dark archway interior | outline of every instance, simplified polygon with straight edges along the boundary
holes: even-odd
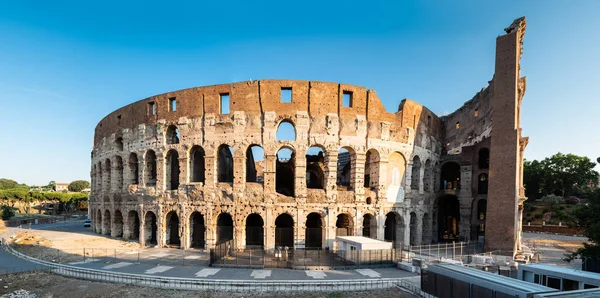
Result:
[[[191,152],[191,165],[192,177],[191,182],[198,182],[205,183],[205,153],[202,147],[194,146]]]
[[[275,247],[285,247],[294,248],[294,223],[293,219],[290,215],[286,214],[280,214],[276,219],[275,223],[276,227],[275,232],[276,232],[275,237]]]
[[[311,213],[307,216],[306,225],[306,237],[305,248],[322,248],[322,243],[323,225],[321,215],[317,213]]]
[[[409,242],[410,240],[410,245],[416,245],[418,241],[417,236],[417,217],[416,213],[412,212],[410,214],[409,228],[410,226],[410,235]]]
[[[146,153],[146,173],[147,179],[146,184],[150,186],[152,186],[156,185],[157,174],[156,167],[156,156],[154,151],[151,150]]]
[[[130,239],[136,240],[140,239],[139,238],[140,223],[138,213],[135,211],[130,211],[128,216],[129,220],[130,228],[131,230]]]
[[[150,212],[148,212],[145,217],[145,228],[146,240],[146,244],[150,244],[155,245],[157,244],[157,226],[156,217],[154,213]]]
[[[307,188],[314,189],[324,189],[324,170],[325,166],[324,159],[324,153],[322,149],[318,147],[312,147],[307,150],[306,159],[306,182]]]
[[[225,145],[221,145],[218,150],[218,182],[224,182],[233,183],[233,156],[232,147]]]
[[[220,244],[226,242],[230,240],[233,240],[233,221],[231,215],[227,213],[223,213],[221,214],[220,214],[217,220],[217,244]]]
[[[487,194],[488,192],[488,175],[484,173],[483,173],[479,175],[478,180],[478,194]]]
[[[337,173],[336,185],[341,186],[348,187],[350,186],[351,178],[352,166],[351,159],[352,157],[350,152],[345,148],[341,148],[338,152]]]
[[[115,236],[119,238],[123,237],[123,219],[121,211],[117,210],[114,214],[114,220],[115,232]]]
[[[287,148],[282,148],[277,152],[276,171],[276,192],[286,196],[294,196],[295,178],[295,153],[291,149]]]
[[[175,125],[171,125],[167,128],[166,139],[167,144],[178,144],[180,139],[179,132],[176,126]]]
[[[374,221],[374,220],[373,216],[369,214],[365,214],[363,217],[363,226],[362,233],[363,237],[371,237],[371,229],[372,221]]]
[[[443,190],[456,190],[460,189],[460,167],[457,163],[453,162],[448,162],[442,166],[441,174],[441,178],[440,189]]]
[[[179,185],[179,176],[180,172],[179,161],[179,157],[177,151],[171,150],[168,155],[169,176],[169,188],[170,190],[174,190],[178,189]]]
[[[447,241],[452,241],[457,240],[459,233],[460,205],[457,197],[452,195],[447,195],[439,199],[438,206],[438,240],[442,242]]]
[[[134,184],[138,184],[139,182],[139,175],[138,162],[138,158],[136,154],[135,153],[131,153],[129,159],[129,167],[131,174],[131,183]]]
[[[205,248],[205,230],[206,232],[205,226],[204,219],[203,215],[198,212],[194,212],[191,218],[191,230],[192,232],[191,247],[196,248]]]
[[[476,233],[480,236],[485,236],[485,222],[487,210],[487,200],[485,199],[481,199],[478,201],[477,208],[477,214],[479,222],[478,232]]]
[[[384,239],[387,241],[396,242],[396,235],[397,221],[396,217],[394,213],[388,213],[386,216],[384,234]]]
[[[478,165],[480,169],[488,169],[489,167],[490,158],[489,155],[489,149],[485,148],[481,148],[479,151],[478,156]]]
[[[353,236],[353,224],[352,219],[349,215],[345,214],[340,214],[337,216],[336,225],[336,236]]]
[[[168,233],[167,242],[168,245],[173,245],[178,246],[180,245],[179,226],[179,218],[176,212],[172,211],[167,214],[166,220],[167,218],[167,229]]]
[[[257,246],[264,247],[264,227],[263,229],[264,223],[262,218],[260,215],[253,213],[248,216],[246,222],[246,246]]]

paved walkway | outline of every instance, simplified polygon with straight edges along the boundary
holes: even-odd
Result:
[[[18,258],[7,252],[2,248],[0,248],[0,274],[28,271],[38,269],[45,268],[45,266],[29,262],[22,259]],[[8,238],[8,237],[13,234],[9,234],[11,230],[7,230],[6,232],[0,235],[0,239],[4,238]]]

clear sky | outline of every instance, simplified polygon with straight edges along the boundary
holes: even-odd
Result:
[[[600,1],[562,1],[538,0],[512,1],[364,1],[234,1],[192,1],[188,4],[179,4],[175,1],[0,1],[0,176],[31,184],[45,184],[51,180],[67,182],[77,179],[89,180],[90,160],[94,128],[100,119],[117,108],[152,95],[190,87],[256,79],[295,79],[343,82],[375,89],[388,111],[395,112],[401,99],[410,97],[438,114],[454,111],[490,81],[494,71],[495,39],[516,17],[527,16],[527,24],[521,73],[529,78],[522,113],[523,134],[531,137],[525,158],[541,159],[559,151],[589,156],[595,160],[600,154],[599,114],[600,58]]]

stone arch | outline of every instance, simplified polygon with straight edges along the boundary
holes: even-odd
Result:
[[[342,213],[337,216],[336,225],[336,236],[353,236],[354,234],[354,224],[352,216],[346,213]]]
[[[314,189],[325,189],[325,171],[326,167],[325,158],[325,150],[322,146],[319,145],[315,146],[311,146],[306,152],[306,182],[307,188]]]
[[[281,213],[275,220],[275,247],[287,247],[294,248],[294,222],[293,218],[290,214],[286,213]]]
[[[457,240],[459,235],[460,208],[460,204],[458,198],[453,195],[446,195],[441,197],[437,199],[438,219],[438,241],[446,242],[451,241]]]
[[[156,245],[157,243],[157,219],[155,213],[151,211],[147,211],[145,214],[144,219],[144,229],[145,241],[146,245],[150,244],[151,245]]]
[[[219,146],[217,155],[218,163],[218,182],[222,182],[233,183],[234,177],[233,173],[234,163],[233,157],[234,155],[234,151],[232,147],[225,144]]]
[[[376,239],[377,237],[377,222],[376,217],[369,213],[367,213],[363,215],[363,226],[362,233],[363,237],[366,237]]]
[[[204,217],[200,212],[194,211],[190,216],[190,234],[191,232],[190,246],[193,248],[197,248],[204,249],[206,241],[206,229]]]
[[[313,212],[307,215],[306,223],[305,240],[305,246],[307,249],[314,248],[320,248],[323,246],[324,240],[323,241],[324,235],[323,230],[325,225],[324,224],[324,220],[320,213]]]
[[[234,239],[234,229],[232,216],[228,213],[224,212],[219,214],[217,218],[217,243],[215,244],[220,244]]]
[[[103,182],[103,175],[104,169],[102,163],[103,162],[98,162],[97,173],[97,181],[96,187],[98,191],[102,191],[104,187]]]
[[[285,119],[281,121],[280,121],[277,127],[276,136],[276,140],[279,141],[295,141],[296,139],[296,132],[294,123],[289,119]]]
[[[115,210],[114,215],[114,227],[113,225],[114,231],[112,231],[112,235],[114,235],[114,237],[122,238],[123,236],[123,218],[122,214],[120,210]]]
[[[152,150],[148,150],[145,155],[145,181],[147,186],[155,186],[157,182],[157,162],[156,153]]]
[[[131,179],[130,183],[135,185],[139,184],[139,164],[138,157],[136,153],[130,153],[128,163],[129,166],[129,170],[131,174]]]
[[[411,181],[411,189],[419,190],[420,184],[420,178],[421,162],[419,157],[418,156],[414,156],[412,164]]]
[[[98,209],[96,215],[96,220],[95,225],[96,233],[102,233],[103,224],[102,223],[102,213],[101,209]]]
[[[475,210],[477,210],[476,217],[477,229],[476,229],[478,238],[479,237],[484,237],[485,235],[485,225],[487,214],[487,199],[481,199],[477,200],[477,205]]]
[[[174,125],[169,125],[166,132],[165,139],[167,144],[178,144],[180,141],[180,136],[178,128]]]
[[[430,223],[430,218],[428,213],[424,213],[422,220],[422,238],[421,242],[422,244],[426,244],[430,243],[431,228]]]
[[[264,150],[260,145],[253,144],[248,147],[246,151],[246,182],[264,183],[264,169],[265,167]]]
[[[196,182],[205,183],[205,151],[201,146],[195,145],[190,149],[190,182]]]
[[[118,151],[123,151],[124,147],[123,142],[123,138],[121,137],[117,137],[115,140],[115,145]]]
[[[336,170],[337,174],[336,183],[337,186],[345,187],[351,190],[354,183],[354,175],[355,169],[356,155],[354,149],[350,147],[346,146],[338,149],[338,158]]]
[[[104,189],[109,192],[111,191],[112,187],[111,188],[112,183],[111,178],[112,170],[111,163],[110,159],[106,159],[105,162],[105,169],[104,169],[106,177],[106,185]]]
[[[276,170],[275,184],[276,188],[276,192],[281,194],[287,196],[293,197],[295,188],[295,168],[296,164],[295,159],[295,152],[292,148],[285,146],[277,151]]]
[[[180,170],[179,159],[179,155],[177,151],[172,149],[167,152],[166,157],[166,178],[167,186],[166,184],[168,190],[174,190],[178,189],[180,183],[179,178]]]
[[[246,221],[246,247],[264,247],[264,222],[260,214],[256,213],[252,213],[247,216]]]
[[[388,158],[388,169],[387,173],[388,177],[387,181],[389,186],[395,186],[397,187],[402,185],[402,181],[404,180],[404,176],[406,168],[406,160],[404,157],[404,155],[396,151],[392,152]]]
[[[364,174],[364,187],[367,188],[376,189],[379,184],[380,157],[379,152],[374,148],[368,150],[366,154]]]
[[[103,220],[102,223],[103,223],[102,232],[103,235],[111,235],[111,222],[112,224],[111,218],[111,214],[109,210],[107,208],[104,212]]]
[[[134,210],[132,210],[128,212],[127,219],[127,225],[129,229],[129,234],[127,238],[133,240],[139,240],[140,222],[138,214],[138,212]]]
[[[478,177],[478,194],[487,194],[488,192],[488,174],[486,173],[481,173]]]
[[[458,163],[454,162],[447,162],[442,165],[441,173],[441,177],[440,182],[441,180],[440,190],[456,190],[460,189],[460,167]]]
[[[123,189],[123,184],[124,170],[123,161],[121,156],[116,156],[115,159],[116,166],[117,172],[116,180],[117,190],[122,191]]]
[[[410,245],[414,245],[418,244],[419,239],[417,237],[417,231],[418,233],[417,226],[417,222],[418,220],[417,215],[415,212],[411,212],[410,214],[409,227],[410,236],[409,237],[409,241]]]
[[[172,210],[166,214],[165,219],[165,241],[166,245],[179,247],[181,245],[180,234],[179,236],[180,224],[179,217],[176,211]]]
[[[386,215],[384,230],[384,241],[392,242],[394,247],[401,247],[404,238],[404,234],[405,226],[402,216],[398,213],[394,211],[390,211]]]

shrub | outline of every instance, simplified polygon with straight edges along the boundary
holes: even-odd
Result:
[[[2,212],[1,214],[2,220],[7,220],[15,216],[15,213],[12,208],[6,205],[3,205],[1,208]]]
[[[548,195],[541,198],[541,203],[545,205],[549,205],[549,206],[562,203],[563,202],[563,198],[559,196],[555,195]]]
[[[531,212],[527,212],[526,215],[527,217],[531,217],[532,213],[531,215]]]
[[[535,214],[535,218],[537,219],[541,219],[543,216],[543,214]]]
[[[544,213],[546,213],[550,211],[550,209],[549,208],[545,208],[541,211]]]

